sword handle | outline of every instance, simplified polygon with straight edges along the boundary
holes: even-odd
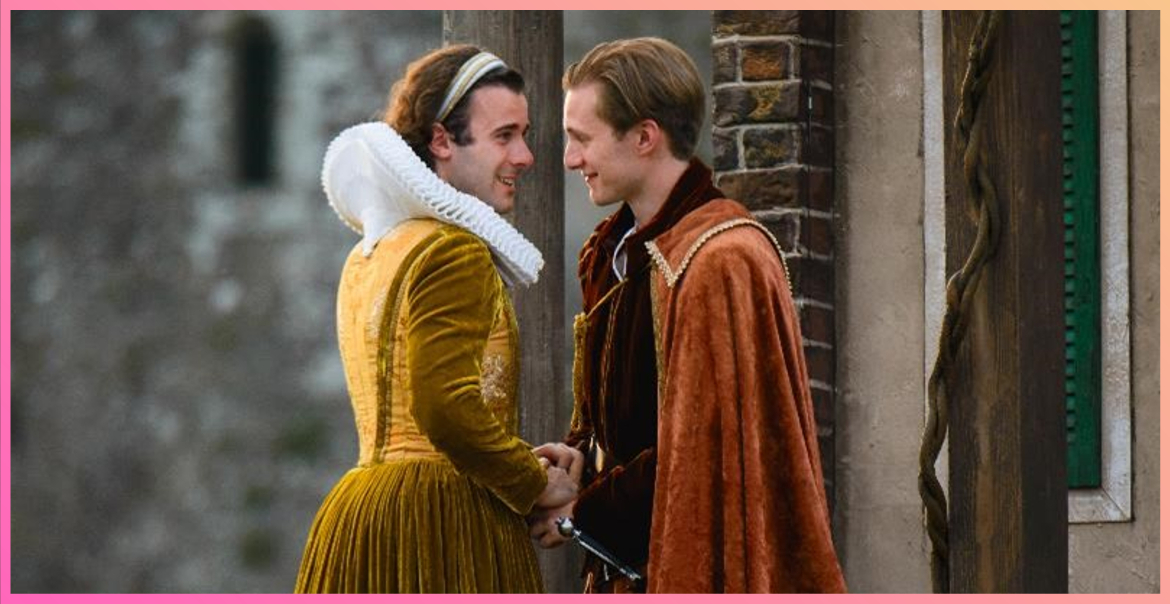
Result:
[[[566,538],[572,538],[576,536],[577,531],[571,519],[567,517],[561,517],[556,520],[557,529],[560,535]]]
[[[645,579],[637,571],[623,563],[591,539],[585,537],[581,531],[576,529],[571,519],[567,517],[560,517],[555,522],[559,533],[564,537],[573,539],[585,549],[602,559],[603,563],[613,567],[619,572],[636,583],[640,583]]]

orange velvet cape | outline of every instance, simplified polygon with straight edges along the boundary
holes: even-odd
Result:
[[[650,299],[652,261],[645,243],[669,230],[685,215],[722,194],[712,183],[710,169],[694,159],[656,216],[626,239],[626,277],[619,280],[611,267],[617,243],[634,224],[634,216],[627,205],[602,222],[582,248],[578,266],[585,312],[575,322],[574,403],[573,423],[565,442],[596,454],[597,467],[590,467],[574,509],[575,523],[629,565],[643,566],[648,559],[651,512],[655,475],[658,413],[657,362]],[[598,562],[590,557],[586,569],[599,570]]]
[[[651,285],[658,367],[657,473],[653,499],[648,575],[649,592],[841,592],[845,587],[832,541],[798,318],[775,241],[738,202],[718,198],[687,214],[672,228],[647,244],[654,262]]]

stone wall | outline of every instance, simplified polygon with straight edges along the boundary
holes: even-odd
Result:
[[[235,592],[291,590],[307,530],[321,497],[356,456],[356,440],[333,330],[336,279],[353,237],[327,209],[318,182],[324,145],[344,125],[370,119],[383,105],[389,85],[412,56],[441,42],[439,14],[415,13],[15,12],[12,21],[13,444],[12,585],[16,592]],[[247,124],[235,123],[240,39],[248,30],[266,32],[273,44],[276,96],[271,178],[260,182],[241,182],[236,140]]]

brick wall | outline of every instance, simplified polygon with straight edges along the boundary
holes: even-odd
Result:
[[[727,195],[744,203],[777,238],[786,254],[801,324],[818,428],[818,436],[830,506],[834,501],[834,445],[835,339],[833,249],[833,75],[834,16],[832,11],[714,11],[712,32],[714,109],[712,134],[716,183]]]

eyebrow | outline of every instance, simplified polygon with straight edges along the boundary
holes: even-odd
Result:
[[[519,123],[510,123],[498,127],[492,130],[491,134],[493,135],[498,134],[509,131],[516,130],[521,130],[521,127]],[[529,129],[530,126],[525,125],[522,130],[522,133],[526,133]]]

